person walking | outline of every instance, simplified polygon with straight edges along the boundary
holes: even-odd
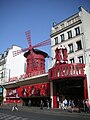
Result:
[[[78,98],[77,105],[79,111],[78,111],[80,114],[81,110],[81,103],[79,99]]]
[[[28,104],[31,108],[31,100],[29,100]]]
[[[43,109],[43,105],[44,105],[43,101],[41,99],[40,107],[41,111]]]
[[[64,99],[63,103],[64,105],[64,110],[68,109],[67,108],[67,103],[68,105],[67,99]]]
[[[86,107],[86,112],[90,113],[90,101],[87,99],[85,103],[87,108]]]
[[[50,103],[48,99],[47,101],[47,109],[51,108],[50,107]]]
[[[12,107],[12,111],[14,111],[14,110],[18,111],[17,103]]]

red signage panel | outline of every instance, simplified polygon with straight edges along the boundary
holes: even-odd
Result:
[[[44,83],[36,84],[26,86],[22,86],[18,88],[11,89],[7,90],[7,97],[15,98],[14,97],[16,98],[21,97],[26,97],[39,96],[49,96],[50,92],[50,86],[48,82]]]

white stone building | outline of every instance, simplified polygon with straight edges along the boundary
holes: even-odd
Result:
[[[10,82],[14,82],[15,81],[16,83],[16,77],[17,79],[20,75],[25,74],[25,71],[26,67],[25,69],[26,61],[26,60],[24,56],[23,57],[23,53],[20,54],[14,57],[13,55],[13,51],[15,55],[15,51],[20,50],[21,50],[21,47],[14,45],[10,48],[9,48],[5,51],[3,52],[5,53],[0,54],[0,85],[2,86],[6,84],[9,84],[9,80]],[[3,93],[3,97],[7,96],[6,95],[6,89],[2,89],[4,90]]]
[[[18,77],[23,74],[25,73],[25,68],[26,60],[24,56],[23,57],[23,53],[18,55],[14,57],[13,55],[13,51],[14,52],[18,50],[21,50],[21,48],[17,46],[13,45],[11,48],[7,49],[4,53],[0,55],[0,64],[1,62],[0,69],[0,75],[2,75],[1,78],[3,79],[0,80],[0,84],[3,83],[1,84],[5,83],[4,84],[8,82],[9,78],[12,78],[18,76]]]
[[[51,51],[52,55],[51,55],[53,59],[52,63],[52,67],[55,63],[55,50],[59,45],[63,45],[67,48],[68,52],[68,63],[84,63],[86,67],[85,68],[85,72],[87,77],[88,93],[88,97],[90,101],[90,13],[88,11],[81,7],[79,7],[79,12],[62,21],[59,23],[58,24],[54,23],[52,28],[51,31]],[[53,96],[52,94],[51,96]]]

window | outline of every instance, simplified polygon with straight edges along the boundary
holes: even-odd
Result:
[[[72,43],[68,45],[69,49],[69,53],[72,53],[73,51],[73,44]]]
[[[43,67],[43,63],[41,61],[40,67],[42,68]]]
[[[75,28],[76,37],[78,35],[80,35],[80,28],[79,27]]]
[[[68,36],[68,39],[72,38],[72,31],[71,30],[67,32]]]
[[[4,73],[2,71],[1,76],[2,79],[4,77]]]
[[[36,62],[36,67],[38,67],[38,62]]]
[[[60,75],[60,69],[58,67],[58,78]]]
[[[61,38],[61,42],[63,42],[65,40],[64,35],[63,33],[61,36],[60,34]]]
[[[58,37],[56,37],[55,40],[55,45],[58,44]]]
[[[82,46],[81,41],[78,41],[76,42],[77,46],[77,50],[81,50],[82,48]]]
[[[5,58],[8,52],[6,51],[4,51],[4,56]]]
[[[70,63],[74,63],[74,58],[72,58],[71,60],[70,58]]]
[[[78,59],[79,64],[80,63],[84,63],[83,58],[83,56],[79,56]]]
[[[64,28],[64,24],[62,24],[61,27],[61,29]]]

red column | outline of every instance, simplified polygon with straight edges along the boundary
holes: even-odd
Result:
[[[84,82],[84,99],[87,99],[88,97],[88,91],[87,82],[87,78],[85,78],[83,82]]]
[[[53,85],[53,108],[57,108],[57,99],[56,90],[56,86],[54,82]]]

